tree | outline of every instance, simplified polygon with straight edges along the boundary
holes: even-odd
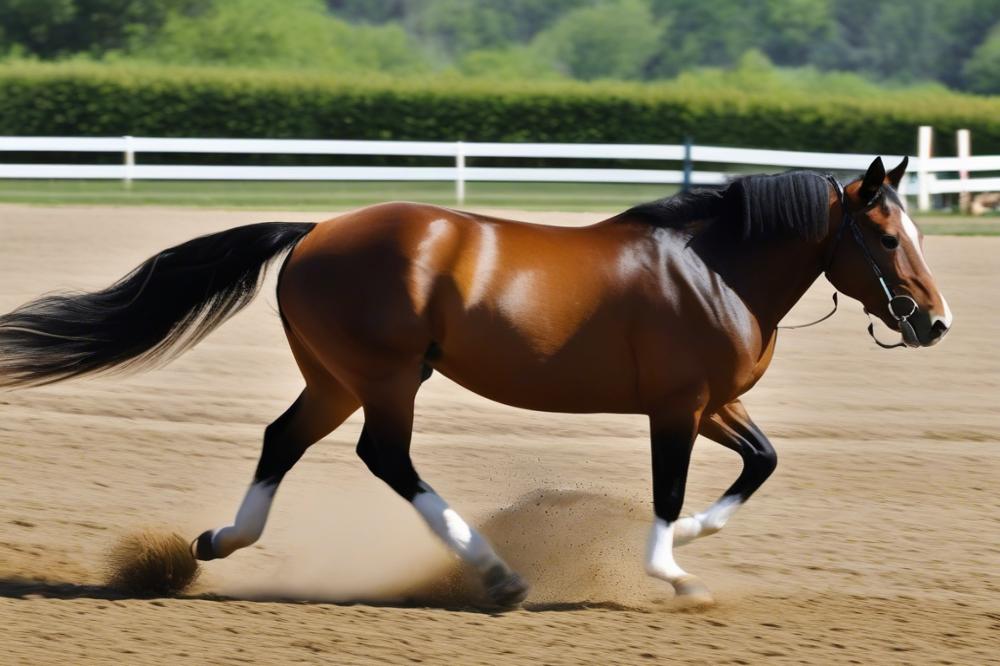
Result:
[[[78,53],[97,55],[123,47],[134,37],[155,32],[171,13],[189,11],[202,3],[197,0],[0,0],[0,40],[7,46],[16,45],[37,56],[48,58]]]
[[[833,6],[833,35],[825,42],[817,45],[812,61],[823,68],[866,73],[881,78],[892,78],[910,81],[935,79],[956,87],[963,84],[963,64],[982,41],[994,21],[983,18],[1000,15],[1000,0],[950,0],[946,3],[935,0],[912,0],[908,2],[885,2],[874,4],[867,0],[838,0]]]
[[[993,25],[990,17],[1000,17],[1000,0],[949,0],[946,6],[949,10],[948,19],[944,36],[946,43],[941,52],[942,60],[937,78],[950,86],[962,88],[966,81],[963,72],[964,64],[973,56],[973,52],[984,42]]]
[[[425,0],[417,3],[417,8],[406,20],[407,27],[419,38],[448,59],[474,50],[499,48],[507,44],[514,29],[513,17],[501,7],[487,3],[469,2],[465,0]]]
[[[969,89],[975,92],[985,94],[1000,94],[1000,23],[997,23],[986,38],[973,53],[971,58],[965,63],[962,73]]]
[[[652,0],[652,7],[655,14],[669,22],[669,28],[646,72],[650,78],[660,78],[673,76],[686,69],[697,66],[729,66],[736,62],[743,53],[752,48],[758,47],[763,32],[760,28],[761,20],[761,10],[758,4],[744,0]]]
[[[326,4],[331,11],[349,21],[357,21],[378,24],[390,21],[402,21],[407,15],[414,2],[405,0],[327,0]]]
[[[132,42],[130,55],[174,63],[252,66],[286,66],[351,70],[407,72],[419,69],[422,63],[418,50],[400,26],[389,24],[382,26],[352,26],[327,14],[322,0],[285,0],[280,4],[267,0],[225,0],[211,5],[202,13],[192,15],[177,13],[171,14],[154,40]]]
[[[513,39],[523,43],[530,41],[540,32],[548,28],[570,11],[583,7],[596,5],[599,0],[547,0],[543,1],[535,0],[480,0],[480,4],[491,5],[496,7],[511,17],[513,32],[509,35]]]
[[[665,22],[655,20],[648,4],[642,0],[617,0],[604,4],[578,8],[564,15],[555,25],[537,36],[535,45],[563,70],[575,77],[586,80],[601,78],[640,78],[649,60],[657,49],[664,32]]]
[[[831,0],[766,0],[762,6],[761,22],[763,26],[760,48],[766,53],[771,60],[780,65],[801,66],[809,63],[816,44],[824,42],[832,36],[834,29]]]

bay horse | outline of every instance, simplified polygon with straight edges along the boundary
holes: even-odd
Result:
[[[375,205],[320,223],[259,223],[204,236],[158,253],[102,292],[45,296],[0,317],[0,387],[43,384],[115,368],[137,369],[179,355],[251,301],[268,263],[287,250],[277,286],[280,317],[306,386],[292,406],[264,430],[263,449],[251,484],[232,524],[205,532],[192,541],[192,553],[202,561],[225,557],[259,540],[278,484],[308,447],[335,429],[360,407],[365,415],[356,453],[372,472],[412,505],[442,542],[478,573],[490,600],[503,607],[523,601],[528,586],[415,470],[409,450],[416,392],[434,370],[491,400],[528,409],[578,413],[633,413],[648,416],[651,436],[653,522],[646,557],[647,572],[669,583],[680,599],[710,602],[707,586],[676,564],[674,547],[718,531],[776,469],[776,452],[738,399],[760,379],[772,359],[779,322],[821,274],[903,337],[898,346],[924,347],[941,341],[953,319],[922,255],[922,238],[896,191],[908,161],[888,172],[878,157],[863,176],[844,187],[831,177],[809,172],[739,177],[724,187],[692,191],[636,207],[590,227],[566,228],[529,224],[409,202]],[[717,502],[698,514],[680,517],[692,447],[698,433],[735,451],[743,460],[742,472]]]

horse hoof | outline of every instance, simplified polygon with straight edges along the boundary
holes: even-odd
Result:
[[[192,543],[192,553],[197,560],[208,561],[216,559],[212,542],[212,531],[208,530],[199,535]]]
[[[487,574],[486,581],[486,593],[490,600],[499,607],[506,608],[516,607],[524,601],[529,591],[529,586],[518,574],[508,571],[499,571],[495,569]]]
[[[692,609],[703,608],[711,606],[715,603],[714,598],[706,585],[698,578],[692,575],[688,575],[673,582],[675,593],[675,598],[677,605],[684,609]]]

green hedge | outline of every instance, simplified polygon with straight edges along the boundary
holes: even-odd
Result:
[[[677,143],[690,134],[699,144],[863,153],[913,153],[918,124],[932,124],[938,132],[938,154],[952,154],[956,128],[971,128],[975,153],[1000,153],[1000,98],[981,98],[952,94],[889,92],[879,98],[777,96],[683,90],[669,84],[492,83],[449,78],[411,80],[347,80],[325,76],[271,71],[163,68],[150,66],[20,62],[0,64],[0,135],[172,136],[574,142]]]

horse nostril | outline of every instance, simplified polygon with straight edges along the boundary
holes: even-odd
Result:
[[[942,320],[938,319],[933,324],[931,328],[931,339],[935,339],[939,338],[945,334],[948,330],[948,326]]]

